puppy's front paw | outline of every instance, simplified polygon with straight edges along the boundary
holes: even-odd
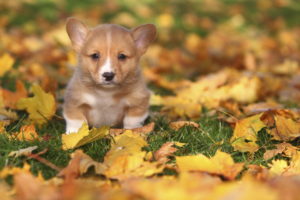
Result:
[[[84,121],[85,120],[80,120],[66,119],[65,117],[66,123],[66,134],[75,133],[79,132],[78,131],[81,127]]]
[[[123,123],[124,127],[124,129],[132,129],[136,128],[141,127],[143,123],[148,116],[148,111],[147,113],[141,116],[125,116]]]

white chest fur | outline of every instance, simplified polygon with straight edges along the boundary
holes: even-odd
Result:
[[[97,91],[92,93],[91,92],[87,92],[83,94],[83,103],[88,104],[91,108],[88,113],[88,120],[90,125],[97,127],[99,127],[103,125],[107,125],[111,126],[118,125],[123,120],[125,109],[126,104],[124,99],[122,99],[118,101],[113,97],[114,93],[113,92],[101,91]]]

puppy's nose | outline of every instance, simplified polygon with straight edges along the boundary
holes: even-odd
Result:
[[[101,75],[105,78],[105,81],[109,81],[113,80],[113,79],[115,75],[115,73],[111,72],[106,72]]]

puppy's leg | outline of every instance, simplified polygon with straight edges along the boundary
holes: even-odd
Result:
[[[87,122],[86,118],[84,114],[80,108],[71,108],[73,109],[68,108],[64,108],[63,115],[66,122],[66,134],[75,133],[79,130],[84,122]]]
[[[125,129],[131,129],[140,127],[144,124],[143,123],[148,116],[148,110],[147,108],[141,109],[141,107],[132,107],[134,108],[129,108],[126,113],[123,121],[123,125]]]

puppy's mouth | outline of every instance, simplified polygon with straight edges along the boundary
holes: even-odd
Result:
[[[112,81],[102,81],[98,84],[101,85],[103,87],[109,88],[116,87],[118,84],[116,82]]]

